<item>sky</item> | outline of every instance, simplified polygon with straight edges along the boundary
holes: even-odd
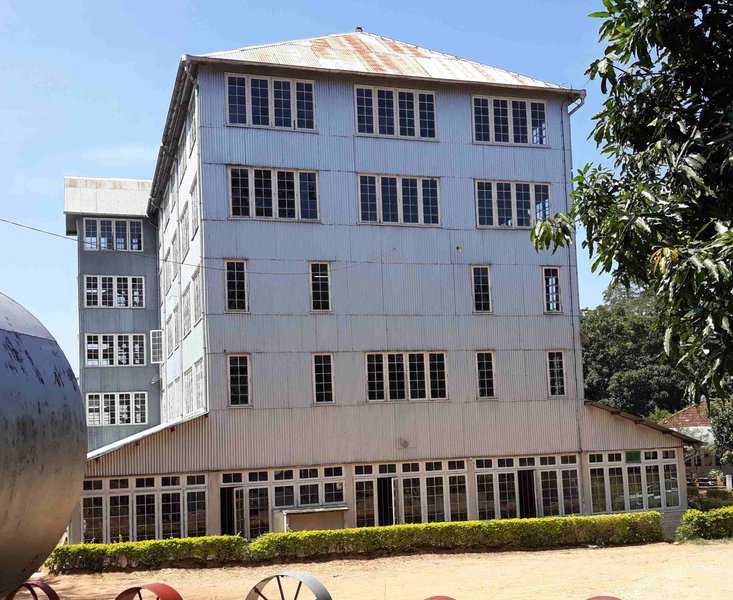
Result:
[[[489,64],[566,86],[588,89],[586,105],[572,116],[573,167],[600,159],[594,144],[586,139],[603,99],[596,85],[584,76],[588,64],[603,52],[597,38],[598,20],[587,17],[601,0],[450,1],[340,0],[256,2],[165,0],[141,1],[37,2],[0,0],[0,178],[4,183],[0,204],[0,219],[9,219],[64,235],[63,178],[70,175],[151,179],[178,63],[182,55],[351,31],[357,26],[385,36]],[[78,373],[77,261],[74,241],[19,229],[0,221],[0,291],[19,302],[39,318],[58,341],[73,367]],[[580,299],[582,308],[598,306],[609,278],[591,274],[586,252],[578,246]]]

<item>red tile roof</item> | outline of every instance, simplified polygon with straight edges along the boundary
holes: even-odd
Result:
[[[701,401],[700,405],[691,405],[660,421],[660,424],[666,427],[673,428],[696,427],[700,426],[705,427],[710,427],[710,421],[708,415],[707,401]]]

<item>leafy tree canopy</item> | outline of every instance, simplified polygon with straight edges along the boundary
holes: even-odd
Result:
[[[653,294],[636,288],[609,287],[604,295],[605,303],[597,308],[585,310],[581,318],[581,329],[583,340],[583,362],[586,399],[603,402],[625,411],[657,419],[684,406],[684,394],[685,382],[670,364],[663,350],[664,329],[659,327]]]
[[[733,310],[733,96],[733,8],[731,2],[694,0],[603,0],[605,10],[590,15],[601,19],[600,40],[606,45],[604,55],[590,65],[586,75],[600,81],[601,90],[607,97],[591,134],[610,166],[585,165],[576,176],[572,210],[537,224],[532,234],[537,249],[555,248],[572,242],[575,226],[582,225],[587,233],[583,246],[588,250],[594,270],[611,273],[613,283],[651,288],[664,329],[663,348],[688,374],[689,392],[693,398],[721,396],[733,371],[733,332],[730,321]]]

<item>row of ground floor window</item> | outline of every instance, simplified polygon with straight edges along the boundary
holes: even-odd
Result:
[[[271,531],[360,527],[391,524],[516,518],[656,509],[665,510],[680,509],[683,501],[679,488],[680,449],[656,449],[596,453],[397,462],[154,476],[86,479],[77,522],[71,524],[71,541],[104,542],[197,536],[219,533],[239,534],[250,539]]]

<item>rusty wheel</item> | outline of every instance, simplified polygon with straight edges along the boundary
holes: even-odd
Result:
[[[315,578],[307,573],[297,572],[284,572],[266,578],[257,583],[247,594],[246,600],[332,600],[331,596],[325,587]]]
[[[143,600],[143,590],[153,593],[157,600],[183,600],[182,596],[173,588],[163,583],[152,583],[145,585],[126,589],[117,596],[115,600],[133,600],[136,598],[139,600]]]
[[[18,592],[22,590],[27,590],[34,600],[38,600],[38,596],[35,589],[41,590],[49,600],[59,600],[59,597],[51,586],[42,581],[27,581],[6,596],[5,600],[13,600]]]

